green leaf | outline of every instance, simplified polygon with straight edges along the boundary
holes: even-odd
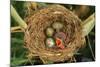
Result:
[[[11,4],[11,15],[20,26],[21,27],[23,28],[21,29],[26,29],[27,28],[27,24],[25,22],[19,15],[13,6]]]
[[[89,17],[82,23],[83,29],[83,34],[84,36],[88,35],[93,28],[95,24],[95,13],[94,13]]]

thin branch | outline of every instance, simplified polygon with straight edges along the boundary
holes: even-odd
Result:
[[[47,64],[47,62],[43,59],[44,58],[38,57],[42,60],[43,64]]]
[[[94,54],[92,48],[89,40],[89,36],[87,36],[88,41],[88,45],[92,55],[93,59],[95,60]]]

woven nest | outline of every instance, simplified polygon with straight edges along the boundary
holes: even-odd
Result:
[[[84,46],[84,38],[82,34],[81,20],[70,11],[64,7],[59,5],[53,5],[48,7],[47,7],[37,11],[36,12],[35,14],[28,18],[28,20],[26,21],[28,25],[28,27],[25,32],[25,46],[28,50],[29,55],[31,55],[31,57],[37,56],[41,58],[42,60],[47,61],[51,61],[56,62],[68,60],[73,57],[73,56],[78,50]],[[45,29],[54,23],[55,22],[60,22],[64,25],[62,31],[67,35],[66,38],[65,42],[64,43],[65,47],[64,49],[50,48],[46,47],[45,43],[45,39],[47,38],[45,34]]]

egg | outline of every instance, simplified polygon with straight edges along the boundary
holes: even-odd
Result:
[[[59,22],[54,22],[52,25],[53,28],[57,30],[59,30],[63,28],[63,24]]]
[[[51,48],[51,47],[55,46],[55,42],[53,38],[47,38],[46,41],[46,46]]]
[[[54,33],[54,29],[50,27],[49,26],[46,30],[46,35],[50,37],[51,35],[52,37]]]

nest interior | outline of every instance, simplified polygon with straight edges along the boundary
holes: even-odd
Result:
[[[56,62],[60,61],[69,60],[72,56],[73,58],[74,53],[75,53],[81,48],[84,46],[84,38],[82,34],[81,20],[75,15],[70,11],[64,7],[60,5],[51,5],[53,6],[49,6],[40,10],[36,11],[36,13],[32,15],[32,16],[28,18],[26,22],[27,22],[28,26],[28,27],[25,32],[25,46],[28,50],[28,53],[33,55],[32,56],[32,57],[37,56],[38,56],[44,60],[47,61],[52,61]],[[48,48],[45,46],[45,42],[46,36],[44,31],[47,27],[51,27],[49,26],[51,25],[55,22],[60,22],[64,25],[62,31],[67,35],[66,38],[64,45],[66,46],[63,50],[61,49],[52,48]]]

